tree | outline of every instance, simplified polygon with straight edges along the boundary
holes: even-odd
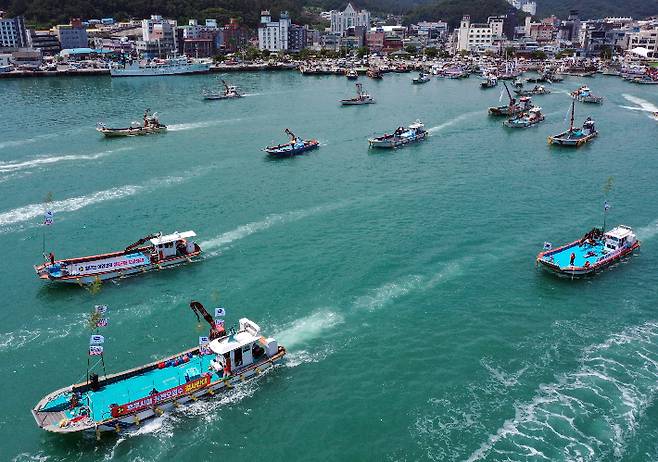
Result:
[[[612,59],[613,51],[611,47],[606,45],[607,46],[602,47],[600,54],[600,57],[605,60],[609,60]]]
[[[545,52],[541,50],[534,50],[530,55],[532,59],[539,60],[543,60],[547,58],[547,56]]]
[[[429,59],[433,59],[437,57],[438,55],[438,50],[434,47],[427,47],[424,51],[425,56]]]
[[[416,54],[417,52],[417,47],[414,45],[408,45],[405,47],[405,51],[410,54]]]
[[[357,56],[360,60],[361,59],[368,55],[368,48],[364,46],[357,48]]]
[[[244,55],[244,59],[248,61],[253,61],[257,59],[261,56],[261,53],[259,49],[254,47],[250,47],[245,50]]]
[[[514,47],[506,47],[504,51],[504,56],[506,56],[508,58],[513,58],[515,55],[516,51]]]
[[[572,56],[575,54],[575,50],[571,49],[567,49],[560,51],[556,56],[557,59],[560,59],[566,57]]]
[[[271,54],[269,50],[265,49],[264,48],[261,52],[261,57],[264,59],[268,59],[270,55]]]

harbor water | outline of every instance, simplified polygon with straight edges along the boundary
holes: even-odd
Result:
[[[511,130],[487,115],[487,107],[498,105],[502,87],[482,91],[476,78],[411,85],[412,74],[387,74],[382,81],[358,78],[378,104],[341,108],[337,100],[354,95],[354,83],[337,76],[305,77],[295,72],[222,75],[248,94],[239,100],[203,102],[202,90],[218,84],[217,76],[117,79],[106,77],[24,79],[0,81],[0,233],[5,255],[0,271],[4,301],[0,310],[0,369],[3,374],[0,461],[244,460],[255,457],[272,461],[657,460],[658,454],[658,191],[656,187],[658,127],[656,89],[600,75],[551,85],[552,95],[534,96],[547,121],[526,130]],[[109,325],[103,329],[107,373],[131,368],[194,346],[205,332],[187,305],[192,300],[226,308],[228,325],[248,316],[289,350],[282,366],[222,397],[197,403],[118,435],[59,436],[38,429],[29,411],[43,395],[85,378],[89,337],[86,317],[96,303],[109,305]],[[36,278],[32,265],[41,263],[43,250],[64,258],[121,249],[148,233],[196,230],[205,257],[190,265],[104,283],[99,291],[48,285]],[[609,270],[583,280],[559,279],[536,268],[534,259],[546,240],[556,245],[576,239],[603,221],[604,184],[613,176],[607,225],[632,225],[643,245],[639,253]],[[567,93],[584,83],[606,98],[603,106],[576,104],[576,122],[594,118],[601,136],[579,149],[549,147],[545,138],[565,130],[571,100]],[[107,140],[94,131],[96,121],[119,127],[140,119],[145,107],[158,112],[168,134]],[[369,150],[367,138],[422,119],[431,136],[424,142],[393,151]],[[320,148],[297,158],[268,160],[261,148],[286,141],[284,129],[321,142]],[[51,195],[54,225],[42,227],[45,198]]]

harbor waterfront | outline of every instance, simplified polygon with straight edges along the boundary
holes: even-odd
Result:
[[[202,94],[223,76],[207,74],[167,78],[111,79],[106,76],[81,78],[11,79],[0,81],[0,233],[10,257],[0,271],[6,301],[0,315],[0,368],[6,375],[2,401],[0,460],[96,461],[245,459],[263,455],[269,460],[537,460],[655,460],[658,456],[658,208],[657,172],[658,98],[655,88],[600,75],[543,85],[552,93],[534,97],[546,120],[525,130],[508,130],[486,111],[507,102],[502,85],[482,92],[479,79],[435,79],[413,86],[410,74],[387,73],[380,81],[359,77],[378,103],[345,108],[337,103],[355,90],[346,77],[254,72],[223,77],[242,91],[244,98],[208,104]],[[214,399],[203,400],[118,434],[67,436],[48,434],[37,427],[30,411],[48,392],[85,380],[89,339],[87,316],[95,304],[107,304],[109,324],[103,331],[107,374],[134,368],[197,346],[198,336],[208,334],[188,308],[192,300],[225,307],[227,327],[248,317],[287,349],[282,364]],[[103,282],[99,290],[40,282],[31,266],[52,251],[58,260],[123,247],[140,235],[194,229],[202,255],[184,266]],[[608,200],[607,225],[630,225],[643,245],[631,257],[591,277],[575,281],[537,269],[535,259],[546,240],[561,246],[603,222],[603,201]],[[599,137],[576,150],[547,144],[546,138],[569,128],[571,92],[585,84],[606,103],[577,106],[577,120],[595,119]],[[147,108],[157,111],[168,132],[152,136],[107,138],[95,131],[96,122],[125,127]],[[425,141],[390,150],[368,149],[368,139],[420,119],[429,135]],[[285,128],[320,143],[320,148],[296,157],[272,159],[261,148],[279,143]],[[53,226],[41,226],[47,196],[52,196]],[[602,191],[610,176],[615,180],[607,195]]]

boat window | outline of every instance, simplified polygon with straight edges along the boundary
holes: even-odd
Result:
[[[242,364],[242,349],[240,348],[236,348],[238,349],[234,350],[234,362],[235,366],[241,366]]]

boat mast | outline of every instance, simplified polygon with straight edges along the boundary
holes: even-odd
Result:
[[[506,82],[503,82],[505,89],[508,95],[508,97],[510,101],[510,106],[511,104],[513,99],[510,92],[508,86],[507,88]]]
[[[571,113],[570,124],[569,132],[571,133],[573,130],[574,117],[575,105],[575,100],[573,100],[572,103]]]

